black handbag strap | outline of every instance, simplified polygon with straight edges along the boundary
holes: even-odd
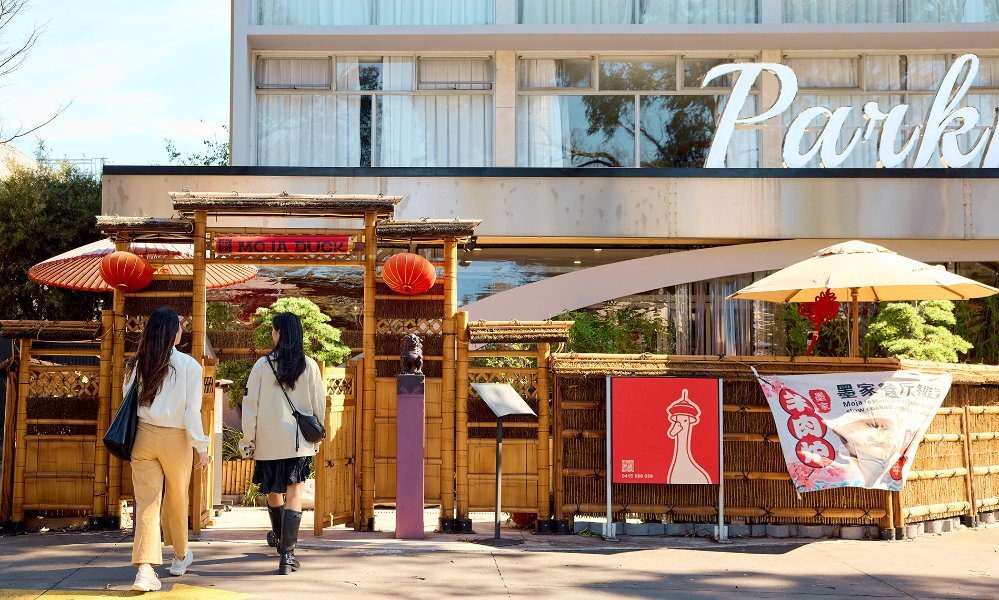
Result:
[[[286,389],[280,381],[274,365],[269,355],[265,358],[275,377],[276,382],[283,393],[296,422],[296,452],[298,452],[300,445],[299,439],[301,427],[298,422],[298,420],[301,414],[296,408],[290,399]]]

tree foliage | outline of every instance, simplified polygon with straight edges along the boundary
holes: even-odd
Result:
[[[956,324],[954,329],[956,334],[969,341],[973,346],[966,359],[971,362],[999,365],[999,295],[956,303],[955,312]],[[992,286],[996,282],[988,282]]]
[[[201,141],[203,152],[184,152],[178,149],[171,138],[165,138],[165,150],[167,154],[169,163],[194,166],[229,166],[230,148],[228,137],[228,130],[227,126],[221,126],[226,135],[224,140],[214,139],[208,139]]]
[[[0,318],[9,319],[89,320],[98,319],[106,294],[74,291],[40,285],[28,279],[28,269],[35,264],[59,254],[102,238],[96,227],[95,215],[101,212],[101,191],[99,179],[66,165],[56,168],[14,169],[10,176],[0,182],[0,295]]]
[[[23,66],[31,51],[42,35],[44,29],[36,23],[21,39],[12,41],[9,35],[12,23],[17,20],[23,10],[29,6],[30,0],[0,0],[0,79],[5,77],[17,71]],[[57,108],[44,122],[27,125],[22,122],[15,126],[10,126],[7,122],[0,123],[0,143],[6,143],[18,138],[26,136],[40,129],[54,120],[69,108],[69,102]]]
[[[869,325],[866,339],[888,356],[955,363],[960,359],[957,355],[967,353],[973,345],[950,330],[956,323],[953,302],[945,300],[933,300],[914,303],[887,303],[882,306],[878,315]]]
[[[329,325],[331,318],[323,313],[315,303],[305,298],[289,297],[279,299],[267,308],[258,308],[252,322],[257,328],[254,333],[254,344],[261,349],[273,346],[272,333],[273,319],[278,313],[289,312],[297,314],[302,321],[305,337],[305,352],[317,360],[321,360],[330,365],[340,365],[350,356],[350,349],[342,343],[340,330]]]
[[[814,329],[812,324],[798,313],[798,303],[787,303],[778,311],[776,317],[777,326],[781,329],[781,339],[783,343],[783,351],[786,356],[803,356],[809,346]],[[838,316],[822,326],[820,330],[819,339],[812,351],[812,355],[826,357],[845,356],[849,355],[849,341],[850,331],[849,320],[842,316]]]

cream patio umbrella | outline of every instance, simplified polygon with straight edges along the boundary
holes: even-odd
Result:
[[[921,262],[901,256],[881,246],[855,240],[834,245],[818,251],[810,258],[787,267],[732,294],[729,298],[759,300],[785,303],[813,302],[822,291],[830,290],[841,300],[849,299],[851,303],[851,356],[859,356],[858,302],[929,300],[963,300],[989,296],[999,293],[998,289]]]

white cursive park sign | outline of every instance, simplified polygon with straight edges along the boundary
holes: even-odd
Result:
[[[845,106],[832,109],[821,106],[811,107],[798,114],[787,128],[782,151],[785,165],[792,168],[803,167],[818,155],[824,167],[840,167],[858,145],[869,142],[879,130],[876,137],[878,164],[873,166],[890,168],[902,165],[914,151],[914,168],[927,168],[939,145],[942,162],[949,167],[979,166],[983,168],[999,168],[999,110],[994,117],[990,128],[985,128],[967,152],[958,145],[958,136],[978,126],[981,116],[975,107],[959,106],[979,72],[979,58],[972,54],[964,54],[955,61],[945,76],[934,98],[924,124],[915,126],[898,149],[897,143],[909,105],[896,105],[884,113],[876,101],[868,101],[861,110],[867,125],[844,132],[844,125],[856,107]],[[730,98],[720,117],[705,166],[709,168],[723,168],[731,138],[736,127],[758,124],[780,115],[790,107],[798,91],[797,76],[788,66],[775,63],[735,63],[716,66],[706,74],[702,87],[720,76],[739,73]],[[759,114],[739,118],[753,86],[764,70],[774,74],[780,85],[778,97],[772,106]],[[802,151],[803,138],[807,129],[821,116],[826,118],[814,144]],[[840,142],[845,132],[849,138],[842,150]]]

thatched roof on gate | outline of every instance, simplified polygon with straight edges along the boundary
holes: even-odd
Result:
[[[420,241],[443,240],[447,238],[456,238],[460,241],[466,240],[473,235],[476,227],[481,224],[481,220],[467,220],[455,219],[451,220],[431,219],[422,219],[420,220],[388,220],[379,222],[376,226],[377,235],[380,240],[405,241]]]
[[[733,380],[753,380],[752,368],[762,375],[821,373],[861,371],[884,371],[908,369],[932,373],[951,372],[955,384],[999,384],[999,367],[988,365],[953,364],[890,358],[788,357],[748,356],[698,356],[642,354],[635,355],[561,353],[552,355],[549,364],[555,375],[575,377],[634,376],[688,376],[715,377]]]
[[[25,320],[0,320],[0,336],[10,339],[29,339],[43,341],[89,341],[98,339],[101,335],[102,326],[101,322]]]
[[[467,327],[469,342],[478,344],[491,343],[561,343],[569,341],[569,330],[574,323],[573,321],[479,321],[469,323]]]
[[[190,235],[193,231],[193,222],[187,219],[179,218],[135,217],[113,216],[100,215],[96,217],[97,223],[97,228],[105,235],[110,237],[120,233],[135,235],[159,234]]]
[[[342,194],[313,195],[281,193],[277,194],[265,194],[170,192],[174,209],[187,217],[198,211],[205,211],[214,216],[306,216],[336,218],[362,217],[367,213],[375,213],[378,218],[392,217],[395,205],[402,200],[403,196]]]

